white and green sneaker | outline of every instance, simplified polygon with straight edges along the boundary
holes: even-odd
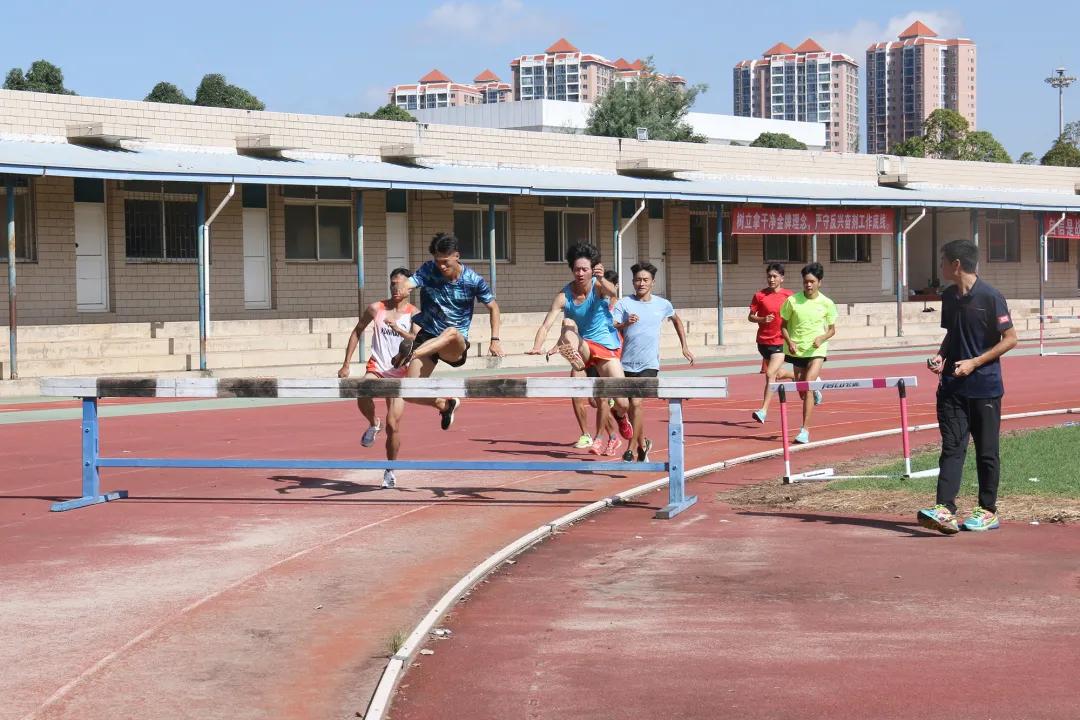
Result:
[[[992,530],[1000,528],[1000,522],[998,516],[993,512],[984,508],[977,506],[969,517],[962,522],[962,529],[966,531],[973,531],[978,532]]]

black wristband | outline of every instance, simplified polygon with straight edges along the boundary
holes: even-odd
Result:
[[[490,338],[490,341],[500,341],[500,339],[498,336],[494,336]]]

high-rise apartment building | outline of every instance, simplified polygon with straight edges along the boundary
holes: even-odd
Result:
[[[924,120],[936,109],[943,108],[956,111],[967,119],[972,129],[976,127],[976,46],[971,40],[962,38],[942,39],[920,20],[910,26],[894,41],[881,42],[871,45],[866,52],[867,102],[867,153],[887,153],[897,144],[922,133]]]
[[[503,82],[490,70],[485,70],[473,80],[472,84],[456,83],[438,69],[434,69],[419,80],[417,84],[397,85],[389,90],[389,102],[409,111],[416,110],[512,101],[512,90],[510,84]]]
[[[644,74],[644,62],[639,59],[631,63],[622,58],[612,61],[596,54],[584,53],[563,37],[541,54],[519,56],[511,61],[512,83],[515,100],[545,99],[578,102],[594,102],[618,82],[630,82]],[[685,86],[686,80],[677,75],[668,76],[656,73],[656,77],[678,86]]]
[[[811,38],[794,48],[781,42],[768,49],[760,59],[744,60],[734,66],[734,114],[739,116],[822,123],[826,125],[826,150],[857,153],[859,144],[858,65],[849,55],[827,51]]]
[[[396,85],[389,90],[389,101],[406,110],[415,110],[540,99],[593,103],[615,84],[632,82],[646,73],[645,63],[640,59],[630,62],[622,58],[612,61],[595,54],[583,53],[562,37],[542,54],[521,56],[511,61],[512,83],[503,82],[490,70],[485,70],[473,80],[472,84],[456,83],[439,70],[432,70],[415,84]],[[655,77],[679,87],[687,85],[682,76],[654,73]]]

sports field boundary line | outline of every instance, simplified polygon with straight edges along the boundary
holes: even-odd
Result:
[[[434,628],[457,603],[486,577],[504,563],[562,530],[595,513],[665,487],[670,483],[666,476],[598,500],[556,518],[519,537],[483,560],[454,584],[429,610],[390,659],[385,667],[364,715],[364,720],[384,720],[395,692],[407,667]],[[783,455],[783,448],[776,448],[733,458],[686,470],[684,476],[686,481],[736,466]],[[803,452],[811,449],[855,442],[901,434],[901,427],[816,441],[791,448],[791,452]],[[1080,406],[1002,415],[1001,421],[1058,415],[1080,415]],[[938,423],[909,425],[908,432],[918,432],[938,428]]]

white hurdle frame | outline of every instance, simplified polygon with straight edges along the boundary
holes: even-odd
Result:
[[[831,467],[795,474],[791,473],[791,452],[788,428],[787,392],[807,393],[812,391],[897,388],[900,408],[901,434],[905,471],[901,478],[931,477],[937,474],[937,470],[911,473],[911,452],[908,425],[907,388],[917,387],[918,381],[916,376],[897,376],[897,377],[802,381],[789,381],[770,384],[770,389],[777,394],[780,404],[781,436],[783,451],[784,469],[783,484],[861,477],[871,477],[890,478],[894,476],[837,476]]]

